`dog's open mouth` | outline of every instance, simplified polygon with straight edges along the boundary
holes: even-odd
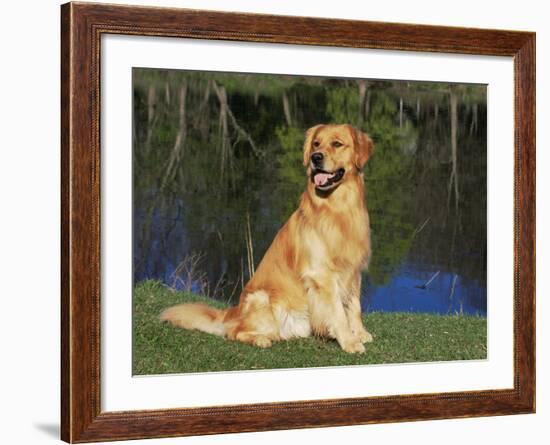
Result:
[[[329,189],[343,178],[345,172],[345,168],[341,168],[333,172],[329,172],[319,169],[315,169],[312,173],[312,178],[316,188],[323,190],[327,190]]]

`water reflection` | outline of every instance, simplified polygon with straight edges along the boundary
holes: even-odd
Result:
[[[486,90],[485,86],[411,82],[308,78],[292,76],[219,74],[134,68],[134,231],[133,236],[134,280],[158,279],[173,287],[206,293],[216,298],[234,301],[281,225],[293,211],[306,180],[300,158],[304,129],[319,122],[349,122],[369,132],[376,144],[376,152],[366,168],[367,203],[371,217],[373,258],[362,289],[363,309],[372,310],[486,314]]]
[[[368,276],[362,294],[362,305],[363,311],[392,311],[425,312],[444,314],[472,314],[486,316],[487,312],[486,299],[486,288],[477,283],[452,273],[447,272],[433,273],[429,271],[419,269],[417,265],[406,263],[396,271],[389,283],[382,286],[377,286],[368,282]],[[424,284],[434,277],[428,286],[424,287]]]

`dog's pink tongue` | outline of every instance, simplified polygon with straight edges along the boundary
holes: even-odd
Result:
[[[316,186],[322,186],[326,184],[329,178],[330,178],[334,175],[333,174],[325,173],[316,173],[314,177],[314,181]]]

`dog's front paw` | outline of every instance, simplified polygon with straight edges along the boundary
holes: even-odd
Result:
[[[365,352],[365,348],[363,344],[362,343],[358,341],[353,341],[355,342],[350,342],[346,344],[342,345],[342,349],[346,352],[351,353],[357,353],[361,354]]]
[[[363,330],[363,331],[359,333],[359,339],[361,342],[362,343],[369,343],[373,341],[373,337],[372,334],[365,330]]]
[[[255,337],[254,341],[254,345],[261,348],[268,348],[272,346],[272,344],[271,340],[267,337],[262,335],[259,335]]]

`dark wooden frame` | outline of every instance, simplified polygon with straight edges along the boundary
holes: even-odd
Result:
[[[61,6],[61,168],[62,224],[61,259],[61,438],[69,442],[82,442],[269,430],[449,418],[530,413],[535,412],[535,33],[279,16],[84,3],[69,3]],[[488,55],[511,56],[514,60],[515,82],[514,305],[514,389],[297,402],[120,412],[101,412],[100,400],[100,74],[101,37],[104,33],[262,42]]]

